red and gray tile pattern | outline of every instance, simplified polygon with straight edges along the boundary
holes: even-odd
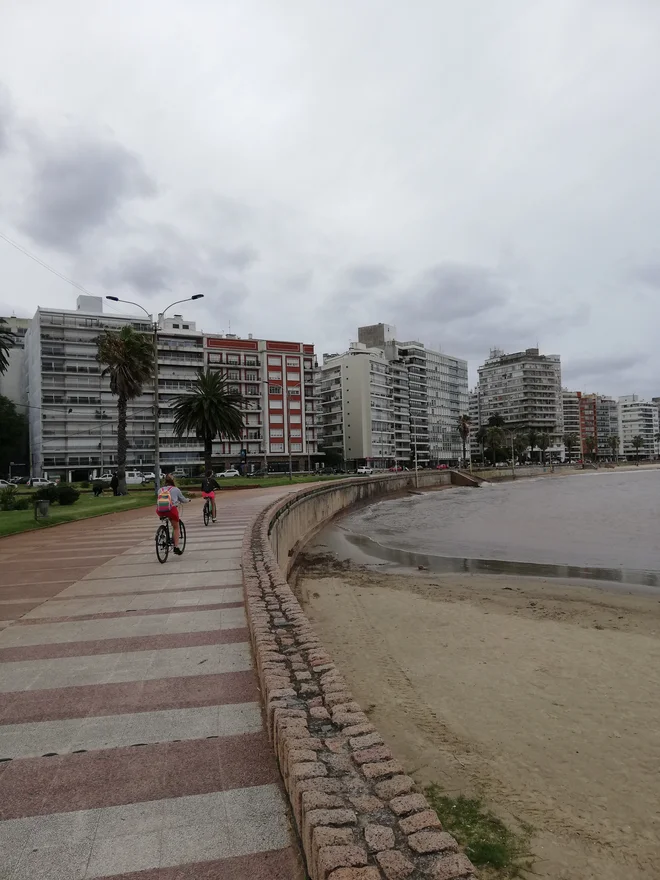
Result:
[[[273,755],[265,733],[246,626],[240,568],[242,534],[255,512],[284,491],[280,489],[220,495],[217,524],[204,528],[199,501],[184,509],[189,541],[184,556],[162,566],[156,561],[153,539],[157,523],[152,511],[133,511],[2,540],[3,564],[0,574],[0,879],[8,880],[81,880],[100,877],[126,880],[298,880],[303,876]]]

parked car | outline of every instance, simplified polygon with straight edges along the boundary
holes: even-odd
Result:
[[[397,466],[393,466],[389,468],[390,473],[391,472],[400,472],[407,471],[410,469],[404,466],[398,465]]]
[[[10,483],[14,485],[28,485],[30,477],[26,476],[16,476],[11,478]]]
[[[155,472],[142,472],[142,482],[144,483],[151,482],[155,482]],[[165,478],[165,474],[161,473],[160,478],[161,484]]]
[[[252,471],[245,476],[249,477],[264,477],[268,476],[270,472],[263,468]]]
[[[216,477],[221,478],[227,478],[240,477],[241,475],[239,471],[235,468],[231,468],[223,472],[216,474]]]
[[[2,479],[0,479],[0,489],[6,488],[13,485],[13,484],[6,480]]]
[[[41,477],[31,477],[28,482],[27,485],[34,488],[51,485],[55,485],[54,481]]]
[[[443,463],[436,465],[436,469],[442,470],[447,469],[448,469],[448,465],[446,463]]]
[[[356,473],[362,475],[369,475],[373,474],[373,468],[366,466],[361,466],[363,467],[358,467]]]

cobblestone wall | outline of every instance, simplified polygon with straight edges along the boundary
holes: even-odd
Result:
[[[474,880],[475,870],[451,836],[444,832],[436,815],[354,699],[346,683],[319,640],[285,579],[296,553],[319,526],[347,506],[411,487],[411,475],[404,474],[343,481],[301,491],[261,512],[247,532],[243,548],[243,569],[249,624],[271,741],[275,750],[312,880]],[[419,489],[455,482],[466,485],[468,477],[446,472],[420,473]]]

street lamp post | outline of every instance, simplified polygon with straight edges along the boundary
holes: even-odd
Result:
[[[158,341],[159,321],[171,307],[185,302],[197,300],[204,297],[204,294],[196,294],[190,297],[176,301],[167,306],[158,316],[157,320],[153,321],[154,376],[154,422],[155,426],[154,441],[154,460],[155,491],[157,495],[160,488],[160,446],[159,427],[158,356]],[[106,295],[106,299],[116,302],[120,302],[133,305],[141,309],[151,321],[152,316],[145,307],[138,303],[121,299],[115,296]]]

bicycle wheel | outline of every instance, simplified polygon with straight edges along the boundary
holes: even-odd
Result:
[[[163,524],[158,527],[155,540],[156,544],[156,552],[158,560],[161,564],[165,563],[168,557],[170,544],[169,530],[166,524]]]
[[[186,533],[185,524],[180,519],[179,524],[180,531],[179,534],[179,548],[182,554],[185,550],[186,544]]]
[[[210,502],[206,499],[204,507],[203,514],[204,525],[207,527],[211,518],[210,509]]]

